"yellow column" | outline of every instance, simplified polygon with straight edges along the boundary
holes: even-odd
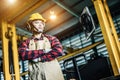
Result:
[[[15,80],[20,80],[20,76],[19,65],[19,59],[18,55],[17,42],[16,33],[16,29],[14,24],[10,24],[11,32],[12,32],[12,36],[11,41],[12,39],[12,47],[13,57],[13,61],[14,65],[13,63],[15,75]]]
[[[13,75],[10,74],[9,67],[10,69],[9,65],[10,67],[9,63],[9,59],[10,61],[9,56],[9,52],[8,47],[9,49],[8,41],[10,40],[12,44],[11,48],[12,46],[12,55],[14,55],[10,58],[13,59],[13,64],[14,68],[13,66],[14,70],[14,80],[20,80],[20,77],[19,64],[18,54],[17,45],[16,30],[14,24],[9,24],[5,21],[3,21],[5,20],[1,21],[1,25],[2,39],[2,45],[3,59],[3,66],[4,70],[3,68],[4,74],[4,76],[5,80],[10,80],[13,78],[11,76]]]
[[[106,0],[93,0],[94,5],[98,18],[101,28],[105,42],[109,55],[109,56],[113,70],[115,76],[120,74],[120,49],[119,40],[114,26],[110,13],[108,7],[106,3]]]
[[[113,36],[116,44],[117,49],[119,53],[118,55],[120,58],[120,44],[118,43],[120,43],[118,39],[119,39],[115,28],[114,25],[112,18],[110,14],[110,13],[106,0],[104,0],[104,3],[103,3],[106,10],[106,12],[108,15],[107,16],[109,20],[109,22],[111,26],[110,26],[113,32]]]
[[[6,35],[8,25],[6,21],[2,20],[0,23],[1,23],[0,28],[1,26],[1,31],[2,37],[1,35],[2,39],[2,49],[3,61],[3,65],[4,79],[7,80],[11,80],[11,76],[9,72],[9,59],[8,46],[8,40],[5,36],[5,33]]]

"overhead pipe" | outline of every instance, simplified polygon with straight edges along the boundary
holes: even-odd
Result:
[[[58,0],[52,0],[52,1],[67,11],[71,14],[78,18],[79,18],[79,15],[74,12],[70,9],[64,5]]]

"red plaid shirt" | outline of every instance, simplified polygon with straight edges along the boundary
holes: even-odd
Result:
[[[44,50],[28,50],[30,39],[24,40],[20,45],[18,51],[19,55],[22,60],[30,60],[40,57],[41,58],[41,62],[51,61],[52,60],[58,57],[63,55],[62,46],[58,39],[56,37],[47,35],[43,35],[46,37],[47,37],[51,44],[51,46],[52,50],[47,53],[44,52]]]

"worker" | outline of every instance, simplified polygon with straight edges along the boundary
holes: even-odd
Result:
[[[62,48],[62,46],[59,40],[54,36],[48,35],[43,33],[44,31],[46,19],[45,19],[38,13],[33,13],[29,18],[27,22],[28,25],[26,26],[28,30],[30,30],[32,33],[33,34],[32,37],[25,40],[21,42],[18,50],[19,55],[22,60],[28,60],[29,62],[28,70],[29,80],[64,80],[64,79],[61,68],[57,60],[57,57],[59,57],[63,55],[64,54]]]

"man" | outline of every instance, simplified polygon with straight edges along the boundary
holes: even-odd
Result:
[[[45,21],[46,21],[39,13],[35,13],[31,15],[27,23],[28,24],[27,28],[33,33],[33,36],[32,37],[28,39],[23,41],[20,45],[19,50],[18,48],[19,55],[22,60],[29,60],[29,70],[28,68],[29,74],[29,80],[64,80],[62,72],[59,64],[56,58],[63,55],[62,46],[59,41],[56,37],[44,34],[43,35],[43,31],[45,27]]]

